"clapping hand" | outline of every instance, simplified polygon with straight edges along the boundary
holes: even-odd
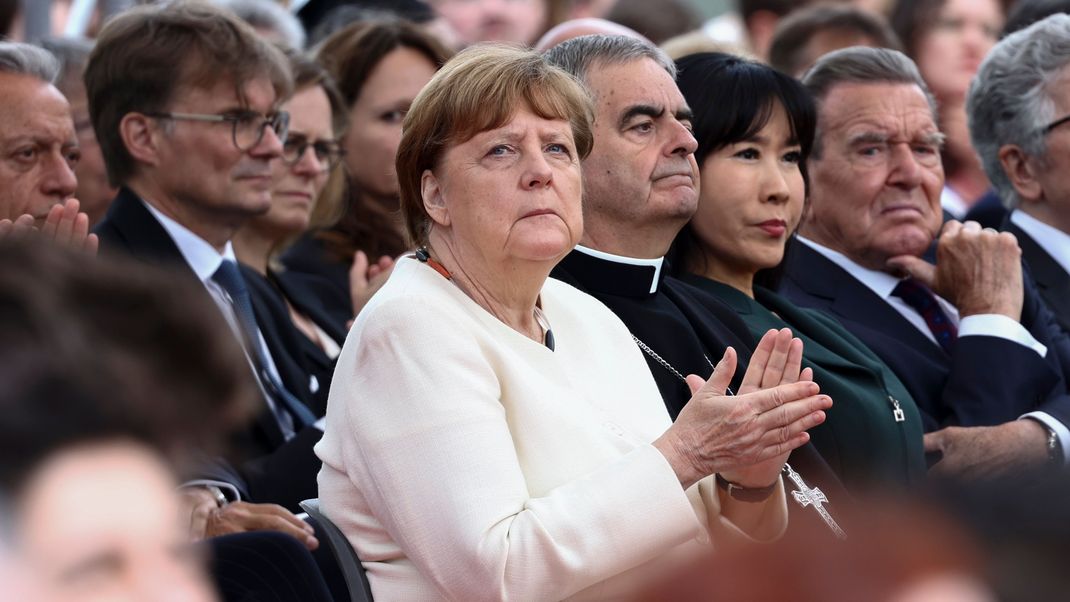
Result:
[[[754,353],[737,397],[724,395],[737,366],[735,351],[728,347],[708,381],[692,374],[687,380],[694,393],[676,421],[653,445],[664,454],[685,488],[708,475],[717,473],[744,487],[764,487],[775,481],[790,451],[810,441],[806,430],[825,421],[824,411],[833,405],[829,397],[821,395],[809,369],[801,370],[802,341],[793,338],[789,329],[765,333]]]
[[[382,286],[386,281],[393,268],[395,260],[388,256],[382,256],[376,263],[371,263],[364,251],[357,251],[354,256],[353,264],[349,274],[350,280],[350,292],[354,316],[358,315],[363,308],[371,298]]]
[[[34,218],[30,215],[23,215],[13,220],[0,220],[0,237],[12,235],[26,235],[35,231],[50,241],[95,255],[99,244],[97,235],[89,232],[89,217],[80,211],[79,201],[72,198],[61,204],[57,204],[52,207],[39,230],[34,225]]]

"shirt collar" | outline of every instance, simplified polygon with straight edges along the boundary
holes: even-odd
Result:
[[[634,266],[647,269],[633,270],[635,276],[642,278],[643,287],[649,285],[647,294],[654,294],[657,290],[660,282],[664,257],[653,259],[643,259],[621,256],[577,245],[575,250],[588,256],[621,265],[628,266]]]
[[[1025,232],[1059,264],[1064,270],[1070,273],[1070,235],[1054,227],[1042,222],[1034,217],[1020,210],[1011,212],[1010,220]]]
[[[232,246],[228,240],[221,255],[213,246],[176,221],[168,217],[148,202],[142,199],[145,206],[168,233],[182,254],[187,263],[201,281],[205,283],[209,282],[224,260],[236,261]]]
[[[900,279],[885,272],[870,269],[862,266],[852,260],[845,255],[797,234],[798,240],[842,268],[876,294],[882,299],[888,300]]]

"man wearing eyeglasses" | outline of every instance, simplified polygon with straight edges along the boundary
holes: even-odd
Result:
[[[316,546],[308,526],[271,502],[295,511],[300,500],[315,497],[319,463],[311,449],[322,433],[308,407],[303,371],[270,353],[230,244],[235,231],[250,219],[270,209],[273,161],[282,157],[289,116],[277,108],[291,92],[292,82],[286,58],[238,20],[204,2],[139,6],[115,17],[101,32],[85,73],[91,118],[111,180],[121,190],[97,230],[104,251],[129,254],[157,264],[176,266],[176,274],[206,288],[241,342],[265,401],[255,422],[238,438],[249,459],[237,464],[239,476],[223,468],[186,493],[203,512],[193,514],[194,531],[204,535],[275,528]],[[228,503],[239,494],[243,502]]]
[[[905,385],[921,411],[933,473],[964,478],[991,478],[1063,466],[1070,451],[1070,343],[1023,272],[1018,245],[1013,235],[983,229],[975,221],[942,223],[939,197],[944,180],[934,102],[913,61],[896,50],[853,47],[826,54],[802,78],[818,104],[817,135],[808,161],[809,201],[795,246],[788,252],[781,292],[800,305],[827,311],[882,358]],[[935,241],[936,266],[921,259]]]
[[[967,106],[972,139],[990,179],[1006,206],[1014,210],[1002,226],[1017,237],[1024,258],[1045,301],[1056,315],[1063,329],[1070,332],[1070,16],[1058,14],[1005,38],[992,49],[970,87]]]

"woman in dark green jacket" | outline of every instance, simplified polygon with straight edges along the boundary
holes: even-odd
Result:
[[[916,405],[901,382],[873,352],[830,317],[816,311],[797,307],[774,292],[777,269],[793,240],[805,206],[805,162],[814,139],[816,112],[812,99],[799,82],[764,65],[721,53],[704,53],[680,59],[678,83],[692,110],[701,180],[699,210],[677,238],[669,255],[671,269],[685,281],[714,295],[736,310],[757,339],[770,328],[789,327],[804,343],[804,365],[813,369],[815,382],[835,401],[825,423],[810,431],[813,443],[849,487],[855,490],[920,482],[925,472],[921,421]]]

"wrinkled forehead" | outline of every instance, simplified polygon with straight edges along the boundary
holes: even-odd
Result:
[[[66,140],[74,136],[74,132],[70,104],[59,91],[51,84],[32,77],[0,73],[0,89],[3,93],[0,97],[0,139],[6,140],[18,136],[46,137]]]
[[[869,130],[892,137],[908,140],[929,137],[940,132],[931,106],[923,91],[916,84],[882,82],[878,83],[844,83],[833,86],[819,103],[818,128],[821,136],[847,136],[856,135],[861,131]]]
[[[671,115],[687,109],[687,103],[672,76],[660,65],[652,59],[645,57],[620,63],[597,61],[591,65],[587,75],[587,85],[594,99],[599,116],[606,117],[607,113],[621,113],[636,105],[657,106],[664,107]]]

